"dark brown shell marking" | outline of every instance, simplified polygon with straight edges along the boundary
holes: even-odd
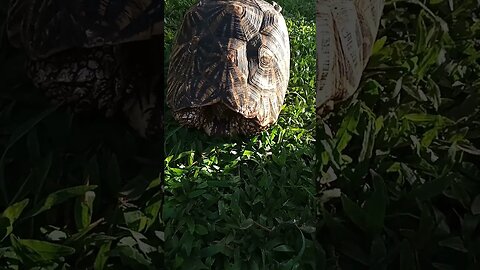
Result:
[[[50,0],[11,0],[7,24],[9,40],[18,47],[24,47],[32,59],[43,58],[64,50],[72,48],[87,48],[118,44],[122,43],[149,39],[153,36],[163,34],[163,1],[151,0],[120,1],[116,0],[70,0],[66,1]]]
[[[158,97],[162,97],[161,80],[163,69],[163,1],[149,0],[118,1],[114,0],[71,0],[67,1],[49,0],[10,0],[7,29],[10,42],[15,46],[24,48],[29,58],[27,65],[29,75],[37,86],[44,91],[52,100],[72,107],[77,112],[92,112],[99,111],[108,117],[121,110],[132,127],[142,136],[148,136],[162,129],[161,124],[163,112],[163,104]]]
[[[239,1],[202,1],[187,12],[171,53],[168,77],[167,100],[169,106],[173,111],[174,116],[181,124],[202,129],[209,134],[231,135],[256,133],[269,127],[277,120],[284,99],[289,77],[290,55],[288,34],[284,18],[271,4],[261,0]]]

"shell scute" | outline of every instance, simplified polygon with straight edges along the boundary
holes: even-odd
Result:
[[[211,134],[227,135],[256,133],[269,127],[277,120],[284,98],[289,79],[290,55],[288,32],[282,15],[270,4],[262,0],[232,1],[203,1],[191,8],[185,17],[171,53],[169,71],[167,79],[167,103],[173,111],[174,116],[181,124],[202,129]],[[192,14],[201,14],[203,21],[194,25],[190,23]],[[191,41],[194,37],[199,39],[195,50],[184,49],[191,46]]]

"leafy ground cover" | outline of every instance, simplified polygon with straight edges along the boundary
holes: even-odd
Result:
[[[480,10],[478,1],[433,1],[387,1],[374,53],[364,75],[360,91],[351,101],[343,104],[333,113],[319,123],[317,151],[318,160],[319,218],[317,239],[320,244],[319,269],[479,269],[480,249],[479,225],[480,221],[480,114],[480,25],[479,20]]]
[[[313,240],[314,226],[314,204],[315,186],[313,180],[314,129],[315,79],[315,44],[314,1],[303,2],[299,6],[297,1],[279,1],[289,29],[292,54],[291,65],[291,77],[285,104],[277,125],[260,135],[246,139],[221,139],[208,137],[200,132],[179,127],[167,110],[166,117],[166,155],[165,170],[166,194],[164,207],[166,267],[170,269],[316,269]],[[167,60],[172,43],[186,10],[197,1],[168,1],[166,3],[165,21],[165,59]]]
[[[6,39],[4,23],[8,1],[0,1],[0,217],[0,269],[157,269],[152,265],[161,265],[163,261],[161,249],[162,237],[159,215],[161,204],[159,172],[163,165],[163,142],[148,142],[138,139],[121,118],[105,119],[98,117],[77,117],[65,109],[53,107],[46,101],[42,93],[33,87],[25,76],[23,52],[10,47]]]

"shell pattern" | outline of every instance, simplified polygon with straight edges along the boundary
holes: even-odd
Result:
[[[203,0],[189,10],[185,16],[171,53],[167,82],[167,102],[177,120],[185,126],[203,129],[208,135],[250,135],[264,130],[277,121],[283,103],[289,79],[290,57],[289,37],[285,21],[280,12],[281,8],[261,0],[253,0],[239,1]]]
[[[34,59],[43,58],[64,50],[72,48],[87,48],[114,45],[132,41],[145,40],[149,39],[153,36],[163,34],[163,1],[153,0],[133,0],[129,1],[107,0],[71,0],[67,1],[49,0],[11,0],[7,24],[9,40],[13,45],[24,48],[29,56]]]
[[[80,113],[89,113],[99,111],[105,115],[110,116],[120,111],[124,114],[132,127],[142,136],[156,132],[161,121],[156,118],[163,114],[163,102],[159,102],[157,98],[160,89],[163,66],[163,1],[149,0],[118,1],[114,0],[71,0],[67,1],[47,0],[12,0],[10,4],[7,25],[7,30],[10,42],[15,46],[24,48],[29,58],[27,62],[27,73],[37,87],[45,91],[46,95],[54,102],[65,104]]]
[[[368,62],[379,27],[380,20],[385,2],[384,0],[317,0],[316,28],[317,44],[317,95],[316,99],[317,119],[332,109],[335,102],[343,101],[353,95],[359,85],[363,71]]]

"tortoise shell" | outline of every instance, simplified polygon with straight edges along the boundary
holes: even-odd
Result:
[[[273,5],[262,0],[249,0],[245,1],[231,0],[202,0],[186,13],[171,53],[167,82],[167,104],[172,109],[174,118],[184,126],[202,129],[209,135],[249,135],[257,133],[267,128],[276,122],[283,104],[289,78],[290,58],[289,38],[285,21],[280,12],[281,8],[274,3]]]
[[[75,112],[88,113],[99,111],[109,117],[120,111],[124,113],[133,128],[143,136],[147,136],[147,130],[157,128],[152,116],[158,106],[157,93],[160,88],[163,67],[163,1],[147,0],[118,1],[114,0],[72,0],[68,1],[46,0],[11,0],[7,21],[7,30],[10,43],[17,47],[22,47],[28,56],[27,73],[37,87],[45,91],[46,95],[55,102],[69,105]]]
[[[333,109],[334,104],[345,100],[352,96],[356,91],[360,83],[363,71],[369,60],[379,27],[385,0],[359,0],[349,1],[327,0],[317,0],[316,27],[317,47],[316,110],[317,118],[320,118]]]
[[[68,1],[48,0],[12,0],[9,9],[7,25],[7,29],[10,42],[15,46],[24,48],[31,59],[45,58],[55,53],[72,48],[88,48],[119,44],[132,41],[145,40],[149,39],[153,36],[163,34],[163,1],[151,0],[136,0],[128,1],[106,0],[72,0]]]

